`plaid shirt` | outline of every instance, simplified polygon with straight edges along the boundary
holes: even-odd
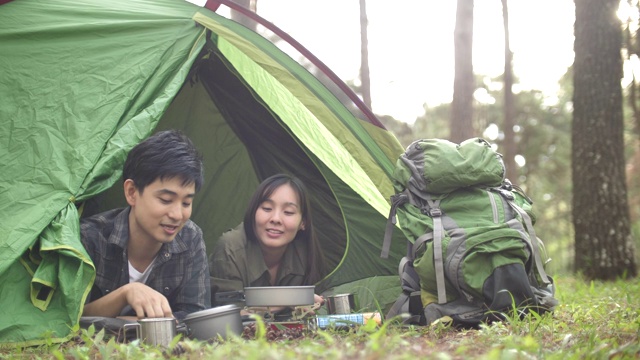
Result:
[[[146,284],[166,297],[176,318],[181,319],[190,313],[210,308],[210,280],[205,246],[201,229],[189,219],[173,241],[163,244],[158,254]],[[96,278],[87,302],[93,301],[124,285],[129,283],[127,244],[129,237],[129,224],[128,220],[130,207],[122,209],[115,209],[81,220],[81,239],[96,268]],[[133,311],[128,315],[135,315]]]

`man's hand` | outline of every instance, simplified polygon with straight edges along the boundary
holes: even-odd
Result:
[[[125,306],[130,305],[138,318],[151,317],[173,317],[172,311],[165,296],[144,284],[137,282],[133,282],[125,285],[102,297],[84,306],[83,316],[93,316],[116,317],[120,315]]]
[[[168,301],[165,296],[153,289],[141,283],[135,282],[123,286],[126,290],[126,301],[135,312],[138,318],[142,318],[146,317],[150,318],[165,317],[173,317]]]

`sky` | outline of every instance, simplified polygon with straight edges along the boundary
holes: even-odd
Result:
[[[432,106],[451,101],[453,92],[454,64],[453,34],[455,25],[456,1],[428,0],[368,0],[367,4],[369,53],[372,99],[372,110],[378,115],[390,115],[399,120],[410,123],[424,113],[424,105]],[[539,89],[552,99],[558,91],[558,81],[573,62],[573,28],[575,15],[573,0],[539,0],[533,1],[511,0],[509,4],[511,49],[514,53],[513,68],[522,89]],[[344,81],[359,79],[360,50],[359,0],[258,0],[257,13],[274,24],[297,40],[330,68]],[[474,73],[494,77],[502,74],[504,67],[504,38],[501,0],[484,1],[474,1],[474,35],[473,59]]]

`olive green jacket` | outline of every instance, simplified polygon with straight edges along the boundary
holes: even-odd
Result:
[[[216,286],[218,292],[242,290],[246,287],[255,287],[270,286],[270,275],[264,260],[259,243],[248,241],[242,222],[239,226],[224,233],[217,242],[209,259],[209,263],[212,279],[212,285]],[[305,273],[307,254],[307,246],[303,242],[294,240],[287,248],[277,275],[275,286],[298,286],[303,285]]]

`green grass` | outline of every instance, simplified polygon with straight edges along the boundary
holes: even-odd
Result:
[[[558,277],[556,296],[560,302],[554,313],[541,316],[533,313],[525,319],[509,319],[505,322],[484,326],[478,330],[456,330],[441,324],[428,327],[404,327],[388,323],[378,327],[373,322],[348,331],[340,330],[319,331],[299,339],[270,341],[264,330],[258,329],[254,340],[233,339],[225,342],[206,342],[175,339],[172,347],[168,350],[137,343],[120,344],[100,332],[80,330],[74,341],[37,347],[0,350],[0,358],[17,359],[197,359],[207,358],[238,359],[411,359],[419,358],[448,359],[640,359],[640,283],[638,279],[612,282],[587,282],[575,277]]]

